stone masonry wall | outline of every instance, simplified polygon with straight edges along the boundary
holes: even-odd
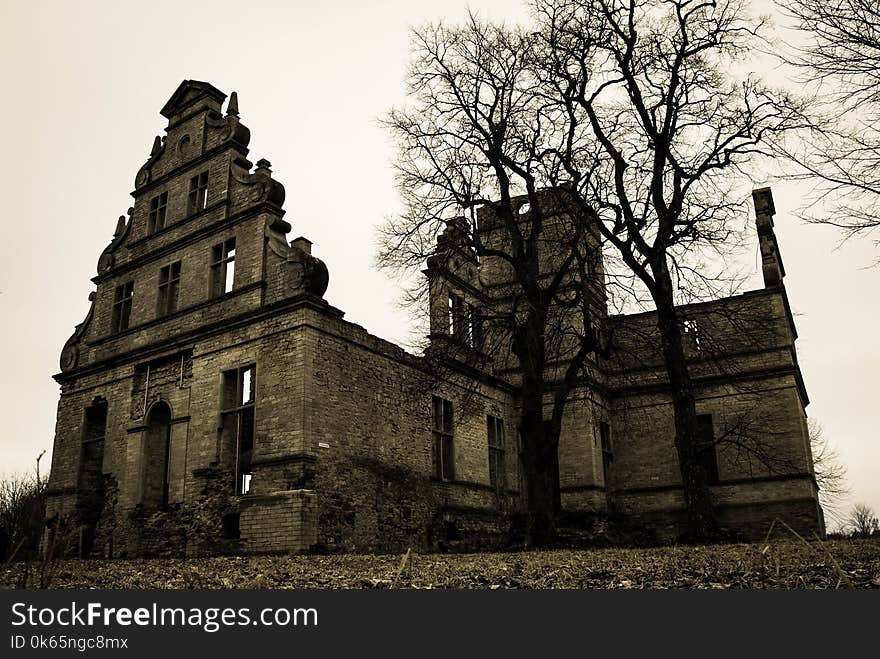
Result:
[[[270,494],[247,497],[242,500],[240,521],[243,540],[242,547],[245,552],[258,553],[300,553],[308,551],[316,544],[317,516],[316,496],[314,492],[305,490],[274,492]]]
[[[456,528],[470,519],[494,510],[496,520],[483,531],[500,543],[509,523],[503,519],[514,510],[518,486],[518,471],[513,400],[507,392],[492,386],[432,377],[418,362],[398,348],[369,335],[357,326],[324,317],[303,337],[309,357],[306,411],[310,438],[318,452],[315,481],[319,510],[318,543],[330,551],[396,551],[410,547],[422,549],[456,541]],[[434,474],[432,439],[432,395],[452,401],[454,420],[454,482],[439,482]],[[498,492],[489,484],[487,413],[504,420],[506,431],[504,490]]]
[[[802,528],[824,531],[815,482],[804,408],[807,402],[793,346],[795,336],[783,290],[766,290],[683,309],[683,317],[696,319],[697,336],[685,336],[696,393],[697,414],[712,415],[719,482],[711,488],[721,519],[731,530],[749,535],[766,533],[773,517],[761,512],[761,505],[773,503],[774,514]],[[665,377],[661,366],[652,314],[611,319],[621,353],[607,363],[613,404],[611,409],[613,464],[608,480],[611,510],[628,518],[631,523],[654,527],[662,537],[674,538],[685,522],[671,403],[664,389]]]

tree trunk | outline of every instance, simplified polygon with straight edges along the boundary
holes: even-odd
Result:
[[[556,540],[556,517],[559,505],[558,462],[559,431],[552,428],[553,424],[544,418],[544,378],[545,350],[541,318],[533,317],[517,328],[514,338],[514,352],[520,361],[522,377],[521,392],[521,410],[519,428],[523,454],[522,466],[527,501],[526,542],[533,546],[548,546]]]
[[[675,430],[675,441],[688,516],[688,538],[697,541],[710,540],[718,536],[718,526],[711,498],[706,470],[699,456],[699,437],[693,388],[683,348],[682,330],[674,303],[670,274],[665,259],[651,265],[657,288],[652,293],[657,311],[657,325],[660,333],[661,347],[668,378],[673,407]]]
[[[520,429],[523,446],[523,466],[527,503],[527,517],[526,540],[530,546],[546,546],[552,544],[556,537],[556,520],[559,502],[558,469],[558,445],[559,435],[552,432],[549,423],[542,418],[542,411],[540,406],[535,414],[531,409],[534,404],[525,402],[527,397],[523,396],[523,412],[520,423]]]

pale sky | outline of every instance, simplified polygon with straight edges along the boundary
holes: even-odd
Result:
[[[133,178],[167,123],[157,112],[184,78],[208,81],[225,92],[238,91],[242,120],[252,131],[250,160],[266,157],[288,193],[285,206],[293,237],[303,235],[314,242],[313,253],[327,263],[331,275],[327,299],[372,333],[402,343],[410,338],[409,316],[398,308],[400,286],[373,268],[377,225],[398,206],[390,164],[393,149],[377,118],[404,99],[403,71],[408,57],[408,27],[429,20],[463,18],[467,4],[462,0],[227,1],[61,2],[1,0],[0,9],[0,69],[3,88],[0,115],[4,146],[0,172],[3,205],[0,304],[2,319],[0,405],[6,429],[0,440],[0,473],[29,469],[40,450],[51,450],[59,388],[52,379],[63,344],[86,313],[98,256],[111,239],[117,220],[132,203]],[[808,414],[821,422],[848,469],[853,501],[864,501],[880,513],[880,444],[878,440],[880,352],[877,328],[880,319],[880,269],[868,267],[878,256],[870,240],[848,242],[837,250],[839,236],[831,229],[803,225],[793,214],[808,191],[803,186],[773,181],[777,233],[787,272],[786,284],[800,336],[796,346],[810,399]],[[469,6],[486,16],[516,22],[526,15],[521,0],[471,0]],[[761,286],[757,270],[748,288]]]

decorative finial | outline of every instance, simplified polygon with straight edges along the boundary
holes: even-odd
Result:
[[[162,140],[160,136],[156,136],[150,153],[151,156],[156,156],[160,153],[162,146]]]
[[[120,237],[123,233],[125,229],[126,224],[126,220],[125,216],[121,215],[118,219],[117,225],[114,233],[114,237],[116,238]]]
[[[227,108],[227,116],[233,116],[238,117],[239,115],[238,100],[237,91],[230,92],[231,93]]]
[[[257,161],[256,165],[255,174],[269,176],[271,175],[271,162],[264,158]]]

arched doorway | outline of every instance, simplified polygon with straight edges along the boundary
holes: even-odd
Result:
[[[144,436],[143,459],[143,476],[142,503],[147,506],[160,506],[168,503],[169,478],[169,463],[171,420],[171,410],[168,404],[163,401],[159,401],[151,407],[147,420],[147,428]]]

